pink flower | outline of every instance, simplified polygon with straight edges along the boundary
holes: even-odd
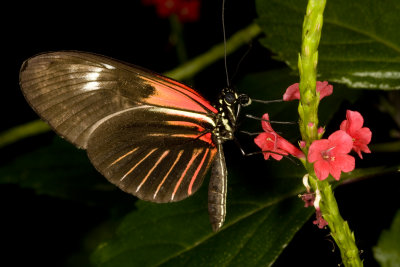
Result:
[[[263,115],[262,127],[265,132],[258,135],[254,140],[257,146],[259,146],[263,152],[265,160],[268,160],[270,156],[277,160],[280,160],[284,157],[282,156],[290,154],[296,157],[301,158],[305,158],[304,153],[289,142],[276,133],[272,128],[271,124],[269,122],[269,117],[268,113]]]
[[[159,17],[164,18],[176,13],[178,11],[180,3],[180,0],[155,0],[154,3],[154,4],[156,7],[156,11]]]
[[[353,146],[353,142],[351,136],[344,131],[338,130],[329,136],[328,139],[315,140],[310,146],[308,154],[308,161],[312,163],[314,162],[314,170],[318,179],[323,180],[327,178],[330,173],[336,180],[340,179],[341,172],[348,172],[352,171],[355,167],[355,158],[347,154],[351,151]]]
[[[177,13],[178,17],[181,22],[191,22],[196,21],[199,19],[200,1],[194,0],[190,1],[186,1],[182,2],[179,9]]]
[[[174,14],[178,16],[179,21],[184,22],[194,21],[198,20],[199,16],[200,0],[142,0],[143,5],[153,5],[156,7],[156,11],[159,17],[164,18],[168,17]]]
[[[297,99],[300,99],[299,84],[300,83],[295,83],[287,88],[286,91],[283,96],[283,100],[285,101],[289,101]],[[327,80],[323,82],[317,81],[316,84],[316,91],[320,93],[320,100],[325,97],[331,95],[333,91],[333,86],[328,84]]]
[[[363,127],[364,120],[362,116],[359,112],[355,111],[347,110],[346,115],[347,120],[343,121],[340,126],[340,129],[344,131],[352,137],[353,145],[352,149],[358,154],[361,159],[363,158],[361,152],[367,153],[371,153],[371,152],[367,145],[371,142],[372,133],[369,128]]]

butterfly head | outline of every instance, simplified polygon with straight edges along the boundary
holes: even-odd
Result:
[[[240,110],[242,106],[246,106],[251,103],[251,99],[247,95],[243,94],[239,94],[233,89],[228,87],[223,89],[220,95],[217,107],[218,113],[217,120],[217,126],[215,130],[214,129],[214,134],[225,140],[229,140],[233,139],[233,135],[236,128],[237,117],[239,116]]]
[[[227,106],[235,106],[233,105],[247,106],[251,104],[251,99],[245,94],[238,94],[234,89],[230,88],[224,88],[221,93],[220,100],[220,104]]]

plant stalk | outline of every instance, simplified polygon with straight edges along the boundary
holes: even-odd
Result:
[[[318,57],[318,47],[320,40],[323,21],[323,14],[326,3],[326,0],[309,0],[303,24],[301,53],[298,58],[298,64],[300,76],[300,101],[298,106],[300,131],[303,139],[306,143],[303,152],[307,154],[309,147],[313,141],[319,139],[317,130],[318,128],[318,115],[319,95],[316,91],[316,81]],[[364,266],[359,257],[359,251],[355,243],[354,233],[350,229],[347,222],[343,220],[340,214],[339,209],[330,184],[327,180],[319,181],[314,173],[313,164],[306,162],[305,166],[309,174],[308,179],[312,189],[315,192],[319,192],[320,196],[319,208],[325,221],[327,222],[332,236],[340,250],[343,263],[346,266]],[[314,202],[316,209],[318,207]]]

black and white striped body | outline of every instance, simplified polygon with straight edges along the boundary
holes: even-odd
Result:
[[[217,153],[212,164],[211,176],[210,178],[208,196],[208,209],[210,222],[214,231],[217,231],[223,224],[225,219],[226,211],[227,183],[227,172],[223,148],[222,144],[227,140],[233,140],[236,127],[237,118],[239,114],[241,106],[245,106],[250,103],[250,99],[245,95],[239,95],[232,89],[226,88],[222,90],[216,107],[218,111],[216,122],[216,126],[213,132],[213,141],[217,148]]]

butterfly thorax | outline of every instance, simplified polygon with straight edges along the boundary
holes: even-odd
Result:
[[[251,102],[250,98],[246,95],[242,94],[239,95],[236,91],[231,88],[224,88],[220,94],[216,108],[218,112],[216,119],[216,126],[213,131],[213,135],[218,143],[222,143],[227,140],[231,140],[234,139],[234,133],[236,129],[237,125],[237,119],[239,115],[241,106],[247,106]]]

